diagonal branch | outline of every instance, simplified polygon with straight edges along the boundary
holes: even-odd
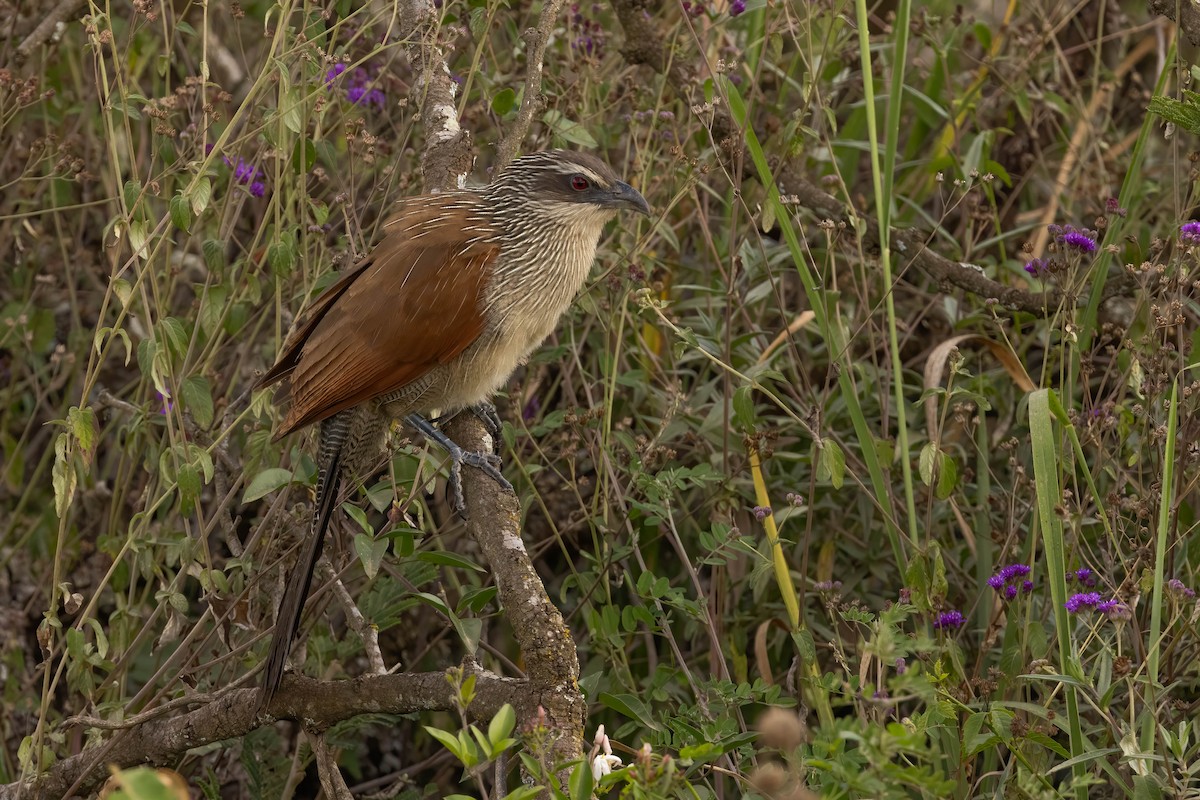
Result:
[[[494,173],[498,174],[519,153],[521,145],[527,134],[534,114],[544,106],[544,97],[541,91],[545,50],[559,13],[566,0],[545,0],[537,27],[528,29],[522,34],[526,45],[527,73],[522,101],[513,127],[500,143],[496,162],[494,166]]]

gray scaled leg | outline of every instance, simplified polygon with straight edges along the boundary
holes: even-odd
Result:
[[[464,464],[474,467],[493,479],[504,489],[510,492],[514,491],[512,486],[499,471],[500,459],[496,454],[466,451],[450,439],[446,434],[420,415],[411,414],[405,417],[405,422],[447,452],[451,459],[449,478],[449,486],[452,509],[463,518],[467,517],[461,482],[461,469]]]

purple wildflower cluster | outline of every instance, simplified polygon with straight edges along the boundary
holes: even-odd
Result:
[[[1194,599],[1197,593],[1193,590],[1189,588],[1180,580],[1176,578],[1172,578],[1166,582],[1166,588],[1175,596],[1179,599]]]
[[[261,168],[256,167],[239,157],[236,162],[225,156],[222,161],[232,170],[234,182],[241,184],[248,184],[248,191],[255,197],[263,197],[265,190],[265,184],[261,179],[264,174]]]
[[[698,2],[694,3],[689,0],[682,0],[681,6],[685,14],[696,17],[703,15],[706,11],[704,4]]]
[[[1074,582],[1083,587],[1091,588],[1097,586],[1097,578],[1094,571],[1085,567],[1074,570],[1066,575],[1066,579],[1068,583]]]
[[[1075,614],[1085,609],[1091,609],[1111,618],[1123,618],[1128,616],[1128,609],[1124,604],[1114,598],[1105,600],[1099,592],[1074,593],[1064,605],[1068,613]]]
[[[386,104],[386,95],[382,90],[373,86],[374,78],[371,72],[361,67],[353,70],[346,88],[346,98],[351,104],[368,106],[373,105],[384,108]],[[334,82],[346,72],[347,68],[346,64],[339,63],[327,71],[325,78],[325,86],[332,86]]]
[[[1020,591],[1028,595],[1033,590],[1033,582],[1026,577],[1031,573],[1031,568],[1024,564],[1012,564],[1002,568],[986,582],[1007,600],[1014,600]]]
[[[1066,248],[1072,249],[1085,253],[1090,253],[1096,251],[1098,234],[1096,231],[1069,225],[1063,226],[1051,225],[1047,227],[1055,241]]]
[[[960,611],[951,609],[940,613],[932,624],[935,629],[944,629],[948,630],[958,628],[965,624],[965,618]]]
[[[602,24],[597,20],[588,18],[581,10],[580,4],[576,3],[571,5],[570,14],[571,49],[589,57],[594,56],[598,59],[604,56],[605,34]],[[593,4],[591,8],[593,14],[598,14],[603,7],[598,4]]]
[[[1120,206],[1119,199],[1114,197],[1106,198],[1105,207],[1105,213],[1109,215],[1114,215],[1123,218],[1127,216],[1127,209]]]
[[[737,17],[746,11],[746,4],[744,0],[731,0],[729,7],[729,12],[730,16]]]
[[[753,509],[753,513],[756,519],[760,522],[772,514],[772,509],[768,506],[755,506]]]
[[[1200,245],[1200,221],[1191,221],[1181,225],[1179,238],[1181,243],[1188,246],[1193,246]]]

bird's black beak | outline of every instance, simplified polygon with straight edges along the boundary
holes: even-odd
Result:
[[[638,191],[628,184],[617,180],[611,192],[610,204],[616,207],[627,208],[649,216],[651,215],[650,207],[644,197]]]

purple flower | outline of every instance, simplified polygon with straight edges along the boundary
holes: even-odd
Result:
[[[1031,581],[1023,579],[1030,574],[1031,570],[1030,566],[1023,564],[1012,564],[1002,568],[987,581],[988,585],[1003,595],[1006,600],[1014,600],[1022,588],[1028,594],[1032,589],[1033,585]],[[1017,587],[1020,582],[1022,587]]]
[[[239,157],[236,162],[226,157],[222,160],[231,169],[234,182],[249,185],[249,192],[256,197],[262,197],[265,192],[265,183],[260,179],[264,174],[261,168],[256,167]]]
[[[601,58],[604,54],[605,38],[605,29],[600,21],[588,18],[581,10],[579,4],[574,4],[570,7],[569,20],[569,30],[572,35],[570,48],[589,57]],[[596,13],[602,8],[597,5],[592,5],[592,12]]]
[[[1190,221],[1182,225],[1180,229],[1180,240],[1183,244],[1191,246],[1200,245],[1200,221]]]
[[[1095,605],[1095,610],[1100,613],[1112,619],[1128,619],[1131,615],[1127,606],[1114,598]]]
[[[160,414],[165,416],[171,412],[173,408],[173,403],[169,395],[166,395],[161,392],[155,391],[161,404]]]
[[[753,513],[757,521],[761,521],[772,514],[772,509],[768,506],[755,506],[753,509]]]
[[[897,675],[902,675],[907,671],[907,667],[905,659],[903,657],[899,657],[895,659],[895,670]]]
[[[1097,246],[1097,244],[1095,240],[1079,232],[1067,232],[1063,238],[1063,243],[1082,252],[1094,252]]]
[[[821,581],[814,584],[814,589],[819,592],[832,592],[839,591],[842,586],[842,581]]]
[[[954,610],[949,610],[939,614],[932,625],[936,629],[952,629],[960,627],[965,623],[965,619],[961,612]]]
[[[1186,586],[1183,582],[1176,578],[1166,581],[1166,588],[1181,599],[1191,599],[1196,597],[1196,592]]]
[[[1088,253],[1096,251],[1098,232],[1069,225],[1064,226],[1050,225],[1048,229],[1057,242],[1069,248]]]
[[[1095,608],[1103,602],[1101,595],[1096,592],[1090,592],[1088,593],[1077,593],[1072,595],[1064,605],[1068,612],[1074,614],[1086,608]]]
[[[327,86],[332,84],[347,68],[346,64],[342,63],[337,64],[326,73],[325,82]]]
[[[1051,271],[1052,262],[1046,259],[1036,258],[1026,263],[1024,270],[1033,277],[1042,277]]]
[[[383,109],[386,105],[386,95],[381,89],[373,87],[373,74],[366,69],[358,68],[353,71],[346,88],[346,98],[351,104],[368,106],[373,105]],[[330,86],[345,73],[347,68],[345,64],[337,64],[325,74],[325,86]]]
[[[729,11],[730,16],[737,17],[746,11],[746,5],[744,0],[733,0],[730,4]]]
[[[1096,576],[1093,570],[1086,568],[1080,568],[1070,573],[1066,576],[1068,582],[1074,581],[1082,585],[1090,588],[1096,586],[1097,582]]]
[[[1120,206],[1118,198],[1111,197],[1106,200],[1105,207],[1105,213],[1115,215],[1124,218],[1128,210]]]

